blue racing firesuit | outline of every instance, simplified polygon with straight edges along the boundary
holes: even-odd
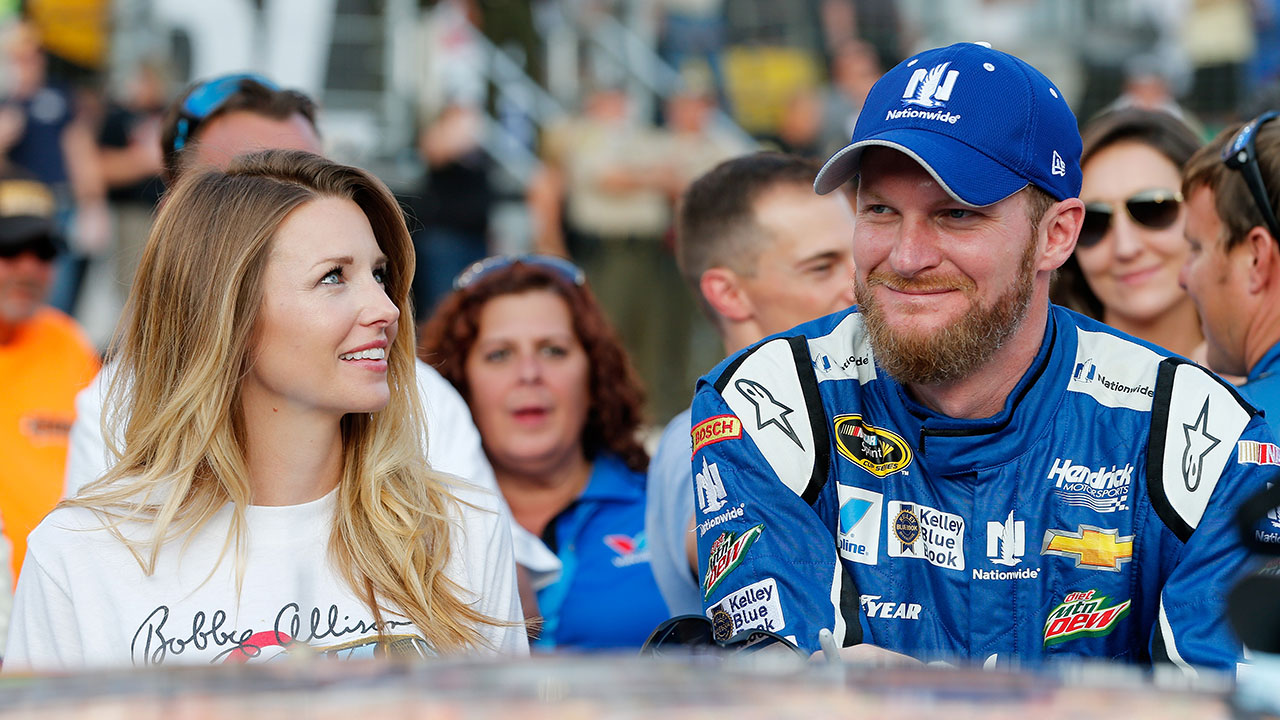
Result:
[[[1224,620],[1224,596],[1250,561],[1234,522],[1235,507],[1280,474],[1268,424],[1228,385],[1200,367],[1055,305],[1039,353],[998,414],[981,420],[949,418],[914,402],[875,362],[862,320],[854,308],[806,324],[737,353],[700,380],[693,406],[693,459],[701,586],[706,611],[721,639],[751,628],[767,628],[814,652],[820,628],[831,628],[842,645],[866,642],[926,660],[1029,663],[1056,656],[1081,656],[1234,669],[1241,647]]]

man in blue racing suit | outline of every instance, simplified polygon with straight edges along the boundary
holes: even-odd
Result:
[[[767,628],[814,652],[825,627],[852,658],[873,647],[923,660],[999,664],[1076,656],[1234,669],[1241,647],[1224,621],[1224,595],[1249,562],[1233,520],[1237,504],[1277,478],[1271,454],[1255,450],[1274,441],[1262,417],[1230,387],[1201,367],[1048,302],[1050,275],[1071,254],[1082,222],[1080,140],[1074,115],[1052,82],[1021,60],[978,44],[961,44],[919,53],[884,75],[868,96],[850,145],[829,160],[814,186],[824,194],[857,177],[856,294],[862,305],[797,327],[728,358],[700,381],[693,406],[694,491],[704,497],[695,520],[704,606],[722,640],[750,628]]]

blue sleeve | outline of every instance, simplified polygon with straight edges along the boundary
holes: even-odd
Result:
[[[1151,656],[1155,662],[1169,662],[1192,674],[1198,666],[1234,671],[1241,657],[1241,645],[1226,619],[1226,601],[1231,588],[1255,562],[1241,538],[1235,515],[1242,502],[1280,478],[1280,452],[1265,420],[1228,387],[1204,378],[1210,374],[1190,363],[1170,363],[1161,368],[1148,469],[1149,493],[1161,535],[1163,561],[1170,566],[1160,589],[1158,608],[1150,639]],[[1159,407],[1161,398],[1168,397],[1167,406]]]
[[[686,541],[693,516],[692,477],[689,472],[691,413],[687,409],[674,418],[664,430],[648,471],[646,519],[645,525],[653,573],[671,616],[702,613],[701,595],[687,559]]]
[[[856,591],[837,554],[834,533],[835,517],[821,517],[812,503],[825,490],[830,456],[826,423],[806,352],[795,346],[796,337],[768,342],[700,382],[694,399],[692,436],[696,531],[703,606],[721,640],[750,629],[769,629],[809,651],[818,651],[818,630],[829,628],[845,646],[861,640]]]

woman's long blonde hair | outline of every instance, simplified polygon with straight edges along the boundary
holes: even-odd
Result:
[[[320,197],[347,198],[362,208],[388,261],[387,292],[404,318],[413,317],[408,303],[415,256],[398,204],[384,185],[368,173],[305,152],[276,150],[245,156],[225,171],[191,172],[166,198],[143,254],[116,343],[117,368],[109,387],[103,433],[117,461],[112,470],[65,505],[86,507],[102,515],[149,575],[155,572],[160,549],[168,542],[188,541],[229,501],[234,509],[226,547],[242,558],[246,508],[252,501],[245,460],[245,427],[239,389],[251,363],[254,331],[263,293],[262,280],[275,233],[293,209]],[[461,587],[443,573],[451,551],[451,524],[458,522],[458,502],[448,490],[446,478],[431,471],[425,461],[423,412],[414,375],[413,324],[404,322],[388,352],[390,401],[383,411],[345,415],[341,421],[344,460],[329,551],[330,559],[358,597],[364,598],[380,627],[385,611],[408,617],[436,652],[458,651],[483,645],[480,625],[503,624],[474,610]],[[122,523],[143,522],[155,532],[148,538],[125,537]]]

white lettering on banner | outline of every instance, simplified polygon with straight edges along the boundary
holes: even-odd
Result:
[[[767,578],[725,596],[722,600],[706,610],[706,615],[714,620],[718,615],[723,618],[725,613],[732,623],[724,640],[746,630],[756,629],[780,632],[786,624],[777,590],[776,581],[772,578]]]
[[[744,513],[744,503],[739,505],[698,524],[698,533],[699,537],[705,536],[711,530],[724,523],[734,519],[741,518]]]
[[[889,501],[886,521],[890,538],[888,553],[889,557],[924,559],[938,567],[961,571],[965,570],[964,532],[965,522],[960,516],[915,503],[896,501]]]

